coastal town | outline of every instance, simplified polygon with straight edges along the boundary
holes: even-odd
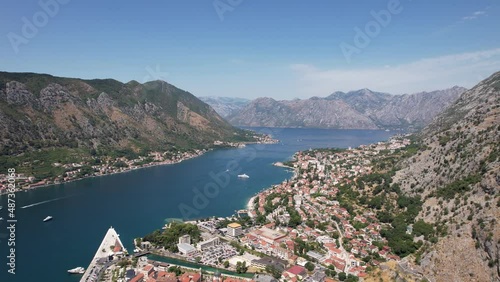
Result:
[[[66,163],[56,162],[49,164],[53,167],[60,168],[62,174],[52,177],[37,178],[36,176],[20,172],[16,173],[16,192],[32,189],[49,185],[64,183],[90,177],[94,177],[119,173],[153,166],[173,164],[197,157],[207,152],[213,148],[221,148],[225,147],[242,148],[250,143],[265,144],[273,144],[278,141],[267,135],[254,135],[255,142],[238,142],[214,141],[211,149],[196,149],[186,150],[153,151],[144,156],[136,156],[104,157],[92,156],[89,158],[78,162]],[[8,174],[0,174],[0,194],[7,193],[8,181]]]
[[[361,179],[374,173],[374,159],[381,155],[387,156],[400,151],[412,143],[406,136],[396,136],[387,141],[351,149],[313,149],[296,153],[292,161],[274,164],[293,169],[295,173],[292,178],[259,193],[248,201],[247,210],[227,218],[209,218],[183,222],[172,222],[158,230],[134,241],[134,255],[124,257],[119,247],[114,263],[103,268],[98,277],[110,281],[171,281],[254,281],[259,282],[290,281],[331,282],[336,281],[362,281],[382,263],[389,261],[399,262],[400,258],[391,247],[383,232],[390,226],[379,219],[375,209],[350,205],[341,194],[347,190],[364,190]],[[153,254],[157,257],[174,258],[176,262],[151,259],[146,254]],[[412,232],[408,225],[408,235]],[[190,264],[178,263],[183,261]]]

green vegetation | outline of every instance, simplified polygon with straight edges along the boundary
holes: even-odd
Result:
[[[439,197],[445,198],[446,199],[450,199],[454,198],[456,194],[462,195],[463,194],[471,189],[470,186],[477,183],[482,179],[479,175],[470,175],[460,180],[455,181],[441,188],[436,191],[436,195]]]
[[[164,231],[156,230],[152,233],[144,236],[143,241],[148,241],[157,246],[160,246],[172,252],[178,252],[177,244],[180,237],[184,235],[191,235],[191,242],[195,243],[200,241],[201,233],[197,226],[192,224],[180,223],[176,222],[172,222],[169,228],[165,229]]]
[[[38,180],[48,178],[53,178],[64,174],[67,170],[60,166],[54,165],[58,163],[61,164],[74,163],[79,162],[83,159],[88,158],[89,154],[86,150],[79,149],[57,148],[50,149],[28,152],[20,155],[12,156],[4,155],[0,156],[0,171],[5,171],[9,168],[16,167],[16,172],[34,176]]]
[[[390,223],[390,226],[383,228],[380,234],[387,239],[388,244],[396,255],[403,257],[415,252],[422,244],[413,242],[414,234],[407,234],[407,229],[409,225],[413,224],[422,207],[422,203],[419,196],[413,197],[405,195],[402,192],[399,185],[391,183],[396,170],[396,165],[402,157],[413,155],[417,153],[420,147],[419,143],[413,143],[404,149],[396,150],[393,154],[389,152],[381,152],[372,162],[375,172],[358,178],[356,186],[360,187],[359,182],[362,182],[364,186],[373,187],[372,195],[366,194],[358,198],[350,197],[354,203],[365,206],[372,209],[377,210],[376,216],[381,222]],[[429,231],[428,225],[423,222],[419,222],[416,226],[417,233],[428,237],[433,231],[431,226]],[[361,228],[364,226],[354,222],[355,228]]]
[[[336,276],[337,274],[337,273],[334,266],[330,264],[329,264],[327,268],[325,269],[325,273],[328,277],[332,277],[332,278]]]
[[[165,82],[156,81],[143,84],[132,82],[124,84],[112,79],[98,79],[90,80],[56,77],[44,74],[0,72],[0,84],[3,90],[7,82],[16,81],[24,84],[33,95],[35,99],[39,98],[41,90],[55,83],[67,88],[74,106],[69,112],[65,107],[65,102],[58,101],[64,113],[57,114],[57,118],[40,107],[35,106],[39,101],[30,102],[24,106],[9,105],[4,101],[0,101],[0,110],[4,115],[5,131],[17,133],[0,143],[0,170],[4,171],[11,167],[16,167],[16,171],[40,179],[48,178],[52,179],[63,174],[65,170],[52,164],[56,162],[66,164],[73,162],[89,161],[94,157],[115,159],[123,157],[129,160],[146,155],[151,151],[165,151],[170,149],[180,151],[213,147],[214,140],[232,142],[254,141],[254,132],[233,127],[213,112],[210,107],[191,94]],[[94,112],[87,103],[88,99],[97,99],[101,93],[106,93],[113,101],[111,107],[123,115],[122,122],[117,122],[106,115]],[[187,110],[198,114],[207,122],[202,129],[178,118],[177,111],[177,103],[182,103]],[[156,133],[152,134],[143,121],[147,118],[154,121]],[[141,107],[146,113],[140,116],[134,107]],[[123,167],[123,163],[115,163],[116,167]]]
[[[168,272],[176,273],[174,274],[177,276],[178,276],[182,274],[183,274],[183,273],[182,269],[178,266],[171,266],[168,268]]]
[[[247,265],[246,267],[246,262],[242,262],[238,261],[236,267],[236,272],[240,274],[241,273],[246,273],[248,269]]]
[[[315,269],[315,265],[313,263],[309,262],[308,261],[305,265],[305,268],[310,272],[311,272]]]
[[[302,223],[302,219],[301,219],[300,215],[297,210],[291,207],[287,207],[287,211],[290,215],[290,219],[288,225],[290,227],[294,228]]]
[[[426,238],[424,239],[429,239],[429,236],[434,233],[433,226],[432,224],[427,223],[422,220],[418,220],[413,226],[413,232],[416,236],[420,236],[422,235]]]
[[[271,274],[275,279],[279,279],[281,277],[282,271],[283,270],[278,269],[272,265],[267,265],[265,269],[267,273]]]

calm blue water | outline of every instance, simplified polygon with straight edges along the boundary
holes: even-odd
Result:
[[[272,162],[288,160],[297,150],[324,147],[346,147],[386,140],[392,133],[381,131],[305,129],[275,129],[255,128],[257,132],[269,133],[281,140],[283,144],[263,145],[250,145],[242,149],[223,149],[210,152],[200,157],[174,165],[160,166],[53,186],[16,194],[16,216],[18,220],[16,228],[16,275],[7,274],[7,258],[8,252],[6,222],[0,222],[0,281],[28,281],[36,277],[38,281],[78,281],[79,277],[68,276],[65,270],[79,266],[87,267],[108,228],[112,226],[117,230],[129,251],[133,250],[132,239],[146,234],[161,227],[168,218],[220,216],[230,216],[236,210],[244,208],[249,198],[259,191],[290,177],[291,172],[272,166]],[[7,218],[7,199],[5,195],[0,197],[0,205],[4,207],[0,212],[0,217]],[[205,187],[209,187],[207,199],[201,201],[194,190],[203,191]],[[239,173],[246,173],[251,177],[243,181],[235,176]],[[51,222],[41,222],[48,215],[55,217]],[[212,178],[213,174],[220,176],[219,184]],[[186,209],[183,214],[180,205]]]

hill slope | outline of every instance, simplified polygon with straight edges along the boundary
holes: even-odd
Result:
[[[225,121],[209,106],[191,94],[163,81],[154,81],[143,84],[133,81],[125,84],[111,79],[102,79],[88,80],[56,77],[44,74],[0,72],[0,155],[12,155],[33,150],[60,147],[101,150],[128,149],[135,151],[157,149],[167,150],[174,147],[181,148],[205,148],[211,146],[215,140],[234,140],[247,138],[245,132],[233,127]]]
[[[220,115],[225,118],[229,116],[234,114],[241,109],[251,101],[243,98],[219,97],[199,97],[199,99],[208,104]]]
[[[466,89],[459,86],[444,90],[418,93],[410,95],[392,95],[385,93],[376,92],[366,89],[346,93],[342,92],[336,92],[325,98],[314,97],[306,100],[277,101],[270,98],[258,98],[227,118],[232,124],[246,126],[299,127],[341,128],[358,129],[381,129],[385,128],[396,129],[410,129],[421,128],[430,122],[434,117],[457,99]]]
[[[426,249],[419,260],[420,266],[414,266],[428,277],[432,277],[437,281],[500,281],[500,229],[498,223],[500,216],[500,78],[499,71],[459,97],[460,98],[423,130],[420,136],[423,149],[402,163],[402,168],[395,174],[394,181],[399,184],[402,190],[409,194],[422,196],[424,204],[419,218],[435,224],[447,226],[446,237],[439,239],[437,244]]]

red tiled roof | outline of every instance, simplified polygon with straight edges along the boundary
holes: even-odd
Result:
[[[305,268],[301,266],[297,265],[292,266],[290,269],[289,269],[286,271],[295,275],[299,275],[303,273],[305,273]]]
[[[122,249],[122,247],[118,240],[115,240],[115,244],[114,247],[113,252],[120,252]]]
[[[144,276],[144,274],[142,273],[140,273],[137,275],[128,282],[137,282],[141,280]]]

